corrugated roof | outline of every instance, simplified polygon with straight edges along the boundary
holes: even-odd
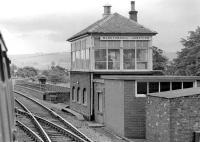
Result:
[[[125,34],[149,34],[154,35],[158,33],[156,32],[151,30],[141,25],[136,22],[121,15],[117,13],[115,13],[111,15],[103,18],[91,25],[86,28],[73,36],[67,40],[69,41],[80,36],[82,36],[86,34],[97,33],[114,34],[112,33]]]
[[[167,99],[174,98],[175,98],[187,96],[191,96],[195,95],[200,94],[200,87],[195,87],[197,88],[191,88],[180,90],[182,89],[178,90],[169,91],[157,93],[151,93],[147,95],[149,96],[158,97],[165,98],[169,98]]]

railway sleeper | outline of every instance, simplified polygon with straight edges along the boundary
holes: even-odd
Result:
[[[56,124],[42,118],[37,116],[35,116],[38,121],[45,124],[46,125],[54,129],[70,138],[76,141],[77,142],[88,142],[82,138],[81,137],[66,129]]]

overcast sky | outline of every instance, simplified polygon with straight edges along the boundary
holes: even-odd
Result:
[[[65,40],[102,17],[103,11],[103,5],[108,3],[112,5],[112,13],[116,12],[124,16],[128,17],[128,13],[130,10],[130,0],[0,0],[1,7],[0,10],[0,29],[3,34],[6,43],[10,54],[24,54],[39,53],[62,52],[70,51],[70,44]],[[200,0],[136,0],[136,9],[138,12],[138,23],[158,32],[153,41],[153,45],[157,46],[165,51],[171,52],[175,52],[183,48],[179,39],[188,37],[188,31],[194,31],[200,24]]]

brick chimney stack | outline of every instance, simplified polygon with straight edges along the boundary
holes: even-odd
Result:
[[[129,17],[132,21],[133,20],[137,22],[137,15],[138,11],[135,10],[135,1],[131,1],[131,11],[129,11]]]
[[[111,5],[107,4],[105,5],[104,6],[104,10],[103,17],[105,17],[111,15]]]

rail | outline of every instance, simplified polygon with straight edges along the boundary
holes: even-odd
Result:
[[[67,127],[75,134],[82,138],[88,142],[94,142],[84,134],[81,132],[74,126],[69,122],[67,121],[58,114],[47,107],[41,104],[41,103],[34,99],[23,94],[23,93],[16,91],[13,92],[16,93],[22,96],[24,96],[24,97],[29,99],[36,103],[47,110],[54,116],[58,119],[63,122],[63,124]]]
[[[35,140],[33,141],[40,142],[44,142],[35,132],[30,129],[25,125],[21,122],[17,120],[16,123],[17,127],[18,126],[25,132],[33,139]]]
[[[45,142],[51,142],[50,138],[49,137],[42,127],[31,112],[19,101],[20,100],[14,99],[18,101],[18,103],[22,104],[20,105],[24,107],[26,111],[29,115],[27,116],[31,117],[29,118],[33,120],[31,121],[33,121],[35,125],[38,129],[43,138],[44,140],[45,138]],[[26,115],[28,114],[23,113],[23,112],[16,109],[15,110],[17,113]]]
[[[83,139],[72,132],[62,127],[61,127],[58,125],[54,123],[44,119],[38,116],[34,115],[34,116],[38,121],[51,127],[55,129],[59,132],[60,132],[65,135],[77,142],[85,142],[87,141]],[[31,114],[27,112],[22,110],[16,109],[16,112],[30,118],[31,116]]]

